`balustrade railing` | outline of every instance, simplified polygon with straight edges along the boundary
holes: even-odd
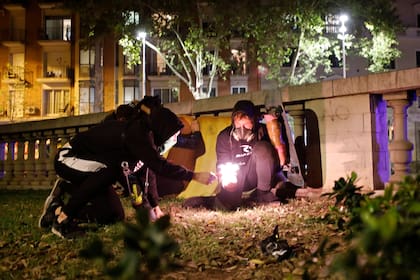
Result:
[[[256,106],[268,108],[275,106],[279,106],[282,102],[292,119],[295,146],[301,146],[302,165],[305,169],[306,181],[310,186],[331,188],[339,177],[344,177],[354,170],[360,177],[359,184],[370,190],[383,189],[388,183],[398,183],[407,175],[412,174],[409,167],[412,162],[413,149],[419,149],[419,143],[408,138],[407,127],[407,110],[420,95],[419,68],[401,71],[325,82],[280,90],[256,92],[169,104],[164,105],[176,113],[199,116],[206,115],[229,115],[235,103],[241,99],[252,100]],[[57,149],[78,132],[85,130],[101,121],[107,113],[92,114],[54,119],[0,125],[0,188],[20,189],[29,188],[37,189],[50,187],[56,176],[54,169],[54,159]],[[386,107],[393,108],[393,126],[394,136],[389,143]],[[206,152],[215,152],[210,149]]]
[[[20,189],[27,188],[40,189],[50,187],[56,176],[54,169],[54,159],[57,149],[78,132],[85,130],[101,121],[105,117],[106,113],[101,113],[74,117],[68,117],[57,119],[27,122],[8,124],[0,126],[0,143],[1,171],[0,188]]]
[[[56,177],[54,166],[54,158],[58,149],[77,133],[97,124],[109,113],[92,114],[45,120],[14,123],[0,125],[0,189],[46,189],[50,188]],[[257,95],[244,94],[244,95],[229,96],[225,98],[212,99],[170,104],[164,104],[177,114],[184,114],[200,116],[205,114],[210,115],[217,115],[220,113],[230,111],[236,101],[243,98],[252,99],[257,106],[263,106],[265,101],[265,94]]]

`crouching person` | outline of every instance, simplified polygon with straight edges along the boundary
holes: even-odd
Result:
[[[280,170],[281,166],[285,164],[286,158],[286,149],[284,143],[279,139],[276,144],[272,143],[271,138],[265,126],[259,122],[259,115],[257,110],[252,102],[247,100],[240,100],[235,105],[232,112],[232,124],[218,133],[216,145],[217,166],[219,177],[219,187],[215,197],[195,197],[187,199],[184,203],[184,207],[198,207],[213,208],[227,210],[233,210],[239,207],[246,206],[250,203],[269,203],[280,200],[276,195],[276,185],[284,179],[281,174]]]
[[[174,113],[163,107],[150,108],[144,105],[139,107],[136,117],[127,121],[113,120],[107,121],[78,134],[59,150],[55,159],[55,169],[58,175],[69,183],[55,186],[45,203],[43,212],[40,218],[39,225],[44,228],[51,227],[51,231],[58,236],[64,238],[70,237],[77,230],[77,220],[91,204],[94,211],[87,213],[89,219],[104,223],[111,223],[124,219],[124,211],[118,196],[112,188],[112,184],[121,178],[121,162],[135,163],[140,168],[148,168],[157,174],[177,180],[195,180],[204,184],[210,184],[216,177],[210,172],[194,172],[170,163],[160,155],[160,150],[175,144],[182,124]],[[69,193],[68,199],[65,204],[61,199],[62,193]]]

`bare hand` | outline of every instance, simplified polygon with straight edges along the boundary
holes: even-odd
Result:
[[[222,186],[224,190],[228,191],[229,192],[234,192],[237,188],[237,184],[235,183],[230,183],[224,186]]]
[[[159,206],[156,206],[156,207],[149,209],[149,218],[151,222],[155,222],[155,221],[163,216],[164,216],[164,214],[161,210]]]
[[[158,219],[164,216],[165,215],[162,211],[159,206],[157,206],[152,209],[153,210],[156,217],[156,219]]]
[[[212,183],[217,179],[216,175],[210,172],[195,172],[193,176],[193,180],[194,180],[203,184],[208,185]]]

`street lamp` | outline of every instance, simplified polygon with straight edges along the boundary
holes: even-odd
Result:
[[[146,65],[145,54],[145,48],[146,32],[142,31],[138,33],[138,39],[139,37],[142,41],[142,93],[141,95],[142,99],[145,97],[146,93],[146,70],[145,63]]]
[[[341,23],[341,25],[339,29],[340,34],[339,34],[338,38],[342,40],[342,52],[343,70],[343,78],[346,78],[346,58],[345,41],[345,37],[347,29],[345,25],[345,23],[348,19],[348,16],[344,14],[343,14],[341,15],[340,15],[339,19]]]

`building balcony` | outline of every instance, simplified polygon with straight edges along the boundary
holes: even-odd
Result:
[[[53,51],[58,49],[63,50],[70,50],[71,43],[70,42],[70,41],[59,40],[45,39],[42,39],[38,40],[39,45],[41,45],[45,51],[49,51],[51,50]]]
[[[25,44],[25,30],[23,29],[10,30],[8,29],[0,29],[0,40],[1,44],[8,48],[10,52],[21,52],[24,50]]]
[[[12,85],[22,85],[26,87],[29,87],[32,83],[32,72],[26,71],[25,71],[24,67],[18,66],[7,66],[2,68],[2,83]]]
[[[53,87],[62,86],[66,86],[66,87],[70,86],[74,79],[74,69],[73,69],[68,66],[47,66],[45,71],[43,71],[42,77],[36,79],[37,82],[48,86],[55,86]]]
[[[18,42],[23,43],[25,40],[25,29],[0,29],[0,42],[1,40],[3,44],[6,42]]]

